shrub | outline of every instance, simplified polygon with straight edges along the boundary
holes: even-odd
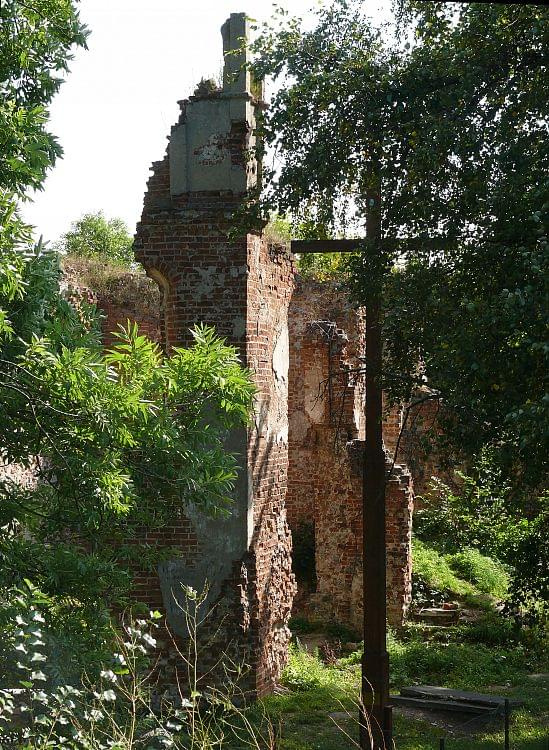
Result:
[[[128,267],[134,262],[133,247],[133,240],[125,223],[119,218],[106,219],[102,212],[85,214],[71,225],[71,229],[62,236],[56,245],[57,249],[62,253],[73,256],[98,259],[117,265]]]
[[[424,638],[417,637],[407,641],[393,641],[388,644],[391,666],[391,684],[397,686],[408,684],[419,684],[446,685],[467,690],[475,690],[480,685],[501,684],[508,680],[515,681],[527,668],[525,664],[526,652],[522,646],[513,644],[511,649],[498,648],[480,643],[448,643],[426,642]]]
[[[242,707],[244,696],[236,684],[228,681],[225,690],[210,688],[203,694],[196,689],[198,676],[196,661],[198,650],[196,639],[191,638],[188,657],[180,652],[180,656],[189,669],[187,682],[180,684],[177,703],[158,700],[154,695],[154,669],[149,656],[156,643],[152,633],[160,614],[155,612],[147,619],[130,618],[118,629],[113,628],[114,652],[95,680],[84,677],[78,684],[53,685],[47,674],[47,633],[42,613],[25,592],[19,592],[11,605],[18,611],[13,624],[9,658],[4,658],[0,688],[0,737],[10,737],[10,746],[17,750],[41,750],[64,747],[74,750],[160,750],[167,747],[176,750],[212,750],[233,745],[235,740],[254,750],[272,750],[275,746],[274,726],[264,713],[255,712],[253,724]],[[206,589],[201,594],[186,588],[187,606],[182,612],[195,635],[197,622],[195,611],[204,601]]]
[[[317,687],[321,685],[325,676],[325,668],[319,660],[310,654],[297,643],[290,646],[290,658],[289,663],[283,674],[282,681],[283,685],[295,691],[306,691]]]

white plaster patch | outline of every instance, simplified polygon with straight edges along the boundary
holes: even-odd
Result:
[[[305,392],[304,397],[304,404],[306,413],[313,424],[320,424],[324,421],[325,409],[325,405],[322,392],[323,373],[321,364],[315,361],[306,374],[304,385]]]
[[[200,282],[196,287],[196,292],[204,297],[208,297],[216,286],[223,286],[225,283],[225,273],[219,271],[216,266],[208,266],[210,267],[203,268],[199,267],[196,269],[201,278]]]
[[[289,363],[289,340],[288,329],[285,324],[278,333],[272,357],[272,367],[276,385],[278,391],[287,391]]]
[[[197,163],[202,166],[212,166],[222,162],[226,155],[228,134],[215,133],[209,136],[205,143],[194,150],[194,153],[197,157]]]
[[[282,428],[278,433],[276,437],[276,442],[279,444],[287,444],[288,442],[288,436],[289,432],[288,428],[288,424],[287,424],[282,427]]]
[[[292,412],[289,416],[290,429],[292,433],[293,439],[296,443],[301,443],[304,441],[311,424],[304,412],[300,410]]]

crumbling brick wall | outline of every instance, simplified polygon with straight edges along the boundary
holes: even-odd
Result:
[[[210,644],[200,657],[200,671],[207,672],[225,651],[236,662],[250,666],[246,687],[256,695],[271,691],[286,661],[289,636],[288,624],[295,587],[291,566],[291,538],[285,512],[288,436],[287,409],[288,387],[288,345],[287,312],[292,290],[294,271],[291,256],[284,248],[270,246],[259,234],[235,228],[234,218],[259,168],[244,158],[253,141],[254,101],[249,73],[237,74],[238,64],[233,53],[226,60],[226,67],[235,68],[220,91],[198,91],[181,105],[181,116],[171,133],[167,155],[154,165],[135,239],[135,255],[162,290],[161,329],[166,348],[191,343],[190,329],[197,324],[208,324],[236,347],[257,388],[251,425],[231,433],[226,447],[238,456],[239,474],[229,518],[209,518],[190,503],[179,523],[155,533],[155,544],[174,547],[174,539],[181,544],[181,554],[159,566],[157,580],[144,572],[137,578],[145,601],[157,601],[159,588],[170,628],[181,642],[187,637],[180,609],[182,583],[200,590],[206,582],[209,587],[206,608],[215,608],[201,630],[201,642]],[[243,14],[234,14],[223,28],[224,52],[238,48],[248,25]],[[177,662],[177,655],[168,653],[168,662]]]
[[[315,547],[316,590],[308,599],[308,613],[347,624],[360,632],[362,620],[362,463],[364,430],[363,381],[359,374],[364,344],[364,320],[361,312],[354,310],[345,293],[334,283],[321,283],[300,279],[297,284],[290,308],[290,434],[287,508],[292,531],[309,521],[314,524]],[[388,618],[393,625],[402,624],[411,600],[411,531],[413,504],[413,492],[410,474],[404,466],[393,465],[388,451],[388,479],[386,493]],[[395,446],[400,425],[399,410],[387,410],[384,426],[384,438],[388,448]]]
[[[244,496],[244,507],[235,507],[236,520],[225,529],[222,521],[214,522],[197,516],[156,534],[155,542],[174,547],[174,541],[181,540],[186,557],[171,566],[173,570],[160,570],[165,606],[172,618],[171,626],[177,633],[176,612],[169,605],[170,583],[197,582],[203,572],[202,582],[223,574],[216,592],[217,612],[204,629],[204,639],[211,636],[223,613],[224,621],[217,638],[219,648],[235,642],[231,656],[252,666],[254,689],[259,695],[271,690],[286,660],[289,632],[287,627],[295,585],[291,569],[291,540],[285,517],[287,458],[287,419],[288,355],[287,310],[292,289],[293,270],[291,258],[283,249],[270,247],[256,234],[228,241],[228,216],[239,206],[236,200],[218,195],[186,195],[171,199],[171,210],[166,209],[170,191],[158,195],[158,173],[166,169],[166,162],[157,165],[151,183],[155,189],[148,193],[136,240],[137,255],[153,278],[162,278],[167,291],[164,329],[171,344],[189,344],[191,327],[199,322],[215,326],[218,333],[237,346],[258,390],[251,429],[235,437],[234,448],[246,453],[239,490]],[[159,581],[144,573],[139,578],[142,595],[158,597]],[[233,556],[227,571],[218,571],[204,562],[216,556]],[[220,655],[213,648],[209,659],[201,665],[205,672]],[[196,539],[191,554],[185,542]],[[224,537],[217,546],[210,535]]]
[[[457,486],[452,467],[447,465],[441,451],[437,450],[437,438],[442,435],[440,420],[442,405],[441,401],[432,394],[427,387],[415,392],[408,412],[401,440],[400,452],[409,467],[413,477],[414,489],[420,505],[422,497],[431,491],[433,479],[438,479],[453,486]]]
[[[139,332],[157,343],[162,343],[161,324],[162,319],[161,310],[162,298],[157,284],[143,273],[143,269],[133,271],[109,266],[99,261],[83,258],[65,260],[63,267],[62,287],[67,295],[77,304],[81,298],[88,303],[95,305],[101,317],[101,327],[103,343],[106,349],[116,342],[116,334],[120,326],[127,328],[128,322],[137,324]]]

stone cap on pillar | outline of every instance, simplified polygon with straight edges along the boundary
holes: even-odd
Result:
[[[193,96],[184,105],[182,116],[178,124],[172,128],[168,150],[170,166],[170,192],[172,196],[196,192],[229,191],[237,195],[243,194],[256,185],[258,177],[258,163],[248,155],[255,145],[255,108],[262,104],[263,88],[261,84],[255,84],[251,72],[246,66],[248,60],[247,41],[249,33],[249,21],[245,13],[233,13],[221,28],[224,55],[223,88]]]
[[[250,71],[245,68],[248,58],[246,45],[249,35],[249,22],[245,13],[232,13],[222,26],[221,31],[223,42],[224,65],[223,72],[223,92],[235,94],[247,93],[251,94],[251,78]]]

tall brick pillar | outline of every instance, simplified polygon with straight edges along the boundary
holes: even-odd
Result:
[[[290,255],[283,249],[270,247],[256,232],[228,239],[232,218],[249,189],[256,184],[259,165],[245,157],[253,143],[256,108],[262,105],[261,90],[242,67],[244,53],[236,53],[247,34],[246,14],[232,14],[222,28],[225,63],[223,89],[201,82],[193,96],[182,102],[179,122],[172,128],[165,159],[154,163],[135,240],[136,257],[162,288],[162,332],[167,347],[189,343],[189,330],[195,323],[206,323],[238,348],[244,365],[250,369],[258,392],[251,427],[233,433],[228,448],[239,455],[239,477],[230,518],[210,519],[189,504],[185,518],[163,533],[166,546],[180,546],[181,555],[159,566],[159,582],[146,578],[142,583],[142,596],[154,600],[160,588],[169,626],[180,638],[186,635],[180,609],[181,583],[200,589],[207,582],[209,586],[208,606],[216,605],[205,631],[216,634],[214,647],[204,651],[202,669],[208,669],[226,648],[235,660],[250,665],[249,688],[258,695],[270,691],[286,659],[289,636],[288,624],[295,587],[291,566],[291,539],[286,520],[287,453],[288,341],[287,314],[293,283],[293,268]]]

